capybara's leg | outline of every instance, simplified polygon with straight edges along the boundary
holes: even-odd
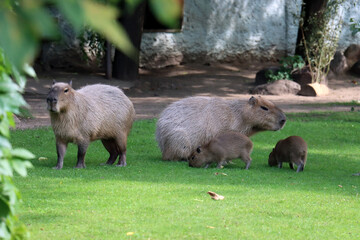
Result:
[[[278,162],[278,168],[282,168],[282,162]]]
[[[119,160],[116,166],[123,167],[127,165],[126,160],[126,146],[127,138],[128,137],[124,136],[120,138],[117,138],[116,140],[117,148],[119,155],[120,155]]]
[[[294,169],[293,164],[292,162],[289,163],[290,169]]]
[[[297,172],[303,171],[304,167],[304,164],[300,163],[297,168]]]
[[[223,166],[226,162],[226,160],[225,159],[221,159],[219,163],[217,164],[217,168],[222,168]]]
[[[67,147],[67,143],[64,142],[58,139],[56,139],[56,143],[57,155],[58,159],[57,160],[57,165],[52,169],[62,169],[63,165],[63,162]]]
[[[115,162],[119,154],[118,155],[117,147],[116,143],[114,139],[103,139],[101,140],[104,146],[109,153],[110,155],[106,163],[106,164],[111,165]]]
[[[248,155],[250,154],[242,154],[241,158],[244,162],[246,164],[245,169],[246,170],[248,170],[251,164],[252,160],[250,156]]]
[[[87,149],[87,148],[89,144],[87,143],[82,143],[78,145],[78,151],[77,160],[78,158],[75,168],[83,168],[87,167],[85,165],[85,156]]]

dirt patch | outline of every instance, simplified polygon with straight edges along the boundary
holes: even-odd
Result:
[[[229,99],[234,98],[246,100],[250,98],[249,90],[254,87],[255,78],[256,72],[263,68],[274,64],[271,63],[263,64],[241,65],[220,64],[210,65],[204,65],[190,64],[154,70],[140,70],[140,80],[133,83],[116,80],[106,80],[102,74],[92,74],[57,72],[51,72],[39,75],[39,81],[29,79],[24,96],[30,107],[30,112],[34,118],[19,118],[17,125],[17,129],[22,129],[46,126],[50,126],[50,121],[46,107],[46,94],[51,85],[53,80],[60,81],[73,81],[73,85],[75,89],[89,84],[100,83],[108,84],[118,86],[123,89],[127,95],[134,104],[137,119],[143,119],[156,118],[167,105],[175,101],[188,96],[216,96]],[[318,97],[309,97],[289,95],[283,96],[264,96],[268,99],[272,101],[286,112],[332,111],[349,111],[352,106],[340,105],[334,106],[324,105],[321,103],[360,101],[360,80],[351,76],[330,76],[328,84],[331,91],[329,95]],[[360,110],[360,106],[355,108]]]

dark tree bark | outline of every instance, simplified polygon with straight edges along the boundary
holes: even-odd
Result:
[[[326,6],[329,0],[303,0],[303,3],[301,11],[301,15],[303,19],[303,26],[305,37],[312,31],[312,27],[309,23],[309,18],[311,18],[315,14],[321,12],[321,10],[325,9]],[[301,43],[302,43],[303,36],[302,34],[301,23],[298,30],[298,33],[296,47],[295,54],[303,57],[303,59],[306,59],[306,55],[305,50]]]
[[[141,40],[143,29],[143,25],[145,12],[146,0],[143,0],[132,13],[125,13],[125,1],[123,0],[118,2],[118,6],[122,13],[122,16],[118,20],[120,24],[124,27],[134,47],[138,50],[134,60],[123,54],[120,50],[116,49],[114,59],[112,71],[112,77],[123,80],[133,81],[139,78],[139,71],[138,73],[139,65],[139,57]]]

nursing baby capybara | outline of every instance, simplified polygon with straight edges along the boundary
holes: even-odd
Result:
[[[189,158],[191,154],[199,146],[206,144],[223,131],[236,131],[248,136],[250,136],[258,132],[268,130],[280,130],[285,125],[286,119],[285,114],[271,102],[261,97],[251,97],[248,101],[234,100],[226,100],[215,97],[189,97],[171,104],[163,111],[157,123],[156,138],[164,160],[185,160]]]
[[[85,168],[85,156],[87,148],[90,142],[97,140],[101,140],[105,148],[110,154],[106,164],[113,164],[119,155],[119,161],[117,166],[126,166],[126,154],[127,138],[132,126],[135,115],[135,111],[132,103],[119,88],[107,85],[98,84],[86,86],[78,90],[74,90],[71,83],[55,82],[55,80],[47,96],[47,102],[51,120],[51,124],[56,138],[57,162],[56,169],[61,169],[63,166],[63,161],[69,141],[78,145],[78,151],[76,168]]]
[[[249,138],[243,134],[237,132],[231,131],[233,132],[225,132],[220,134],[212,140],[207,144],[202,147],[198,147],[190,157],[188,161],[189,161],[189,166],[194,167],[203,167],[207,168],[213,162],[217,163],[217,167],[220,168],[231,160],[236,158],[240,158],[244,161],[246,165],[245,169],[248,169],[250,165],[252,160],[250,156],[253,148],[253,144]]]
[[[269,156],[268,162],[270,166],[277,166],[282,169],[282,162],[289,162],[290,168],[293,169],[293,164],[297,164],[297,172],[303,171],[306,163],[307,157],[307,143],[301,137],[297,136],[291,136],[287,138],[279,141],[278,142],[275,147],[272,151]]]

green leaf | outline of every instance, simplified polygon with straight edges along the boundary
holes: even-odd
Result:
[[[0,195],[0,219],[2,218],[6,218],[9,213],[10,213],[9,202]],[[1,238],[1,234],[0,236]]]
[[[10,137],[10,132],[9,127],[10,123],[9,121],[6,113],[4,113],[1,119],[2,119],[0,123],[0,134],[8,138]]]
[[[101,4],[91,1],[83,0],[85,1],[81,1],[82,5],[83,5],[86,22],[91,28],[102,35],[110,41],[125,54],[134,59],[135,59],[137,50],[133,46],[125,31],[122,26],[117,23],[118,12],[112,7]]]
[[[27,176],[27,168],[30,168],[34,166],[29,161],[17,160],[12,160],[11,163],[13,168],[20,176],[25,177]]]
[[[35,155],[31,153],[31,152],[26,149],[20,148],[15,148],[17,149],[13,149],[11,150],[11,154],[14,158],[27,159],[31,159],[35,158]]]
[[[1,31],[0,38],[0,45],[3,50],[5,55],[11,63],[15,65],[18,69],[22,69],[25,62],[30,62],[32,61],[39,46],[39,37],[32,30],[26,19],[19,15],[14,12],[3,10],[5,9],[0,9],[0,27]]]
[[[161,22],[170,27],[174,28],[178,28],[178,20],[182,13],[181,12],[181,6],[179,1],[177,0],[149,0],[150,7],[157,19]]]
[[[24,73],[33,78],[36,78],[37,76],[35,71],[34,68],[27,63],[26,62],[23,68],[24,72]]]
[[[11,145],[8,139],[2,136],[0,136],[0,148],[11,148]]]
[[[61,11],[72,25],[77,33],[80,33],[81,30],[84,26],[84,10],[82,4],[83,1],[75,0],[68,0],[66,1],[62,0],[58,0],[60,1],[56,1],[56,3]]]
[[[10,164],[8,160],[0,159],[0,175],[8,176],[12,177],[13,175],[13,171]]]
[[[11,234],[9,232],[5,223],[5,221],[0,221],[0,239],[11,239]]]

